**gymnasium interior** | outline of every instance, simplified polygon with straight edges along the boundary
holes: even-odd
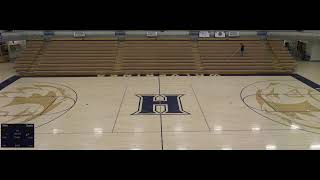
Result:
[[[320,31],[272,30],[151,30],[88,30],[84,31],[64,30],[1,30],[0,83],[0,98],[1,150],[31,149],[42,150],[81,150],[85,149],[120,150],[252,150],[298,150],[320,149]],[[12,134],[17,128],[21,131],[18,138]]]

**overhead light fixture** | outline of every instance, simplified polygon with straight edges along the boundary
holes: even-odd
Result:
[[[262,129],[259,127],[254,127],[250,129],[253,131],[260,131]]]
[[[101,128],[94,128],[94,133],[97,134],[102,134],[103,133],[103,129]]]
[[[58,129],[53,129],[53,134],[57,134],[62,132],[62,130]]]
[[[290,129],[294,130],[299,129],[301,128],[297,125],[293,124],[290,126]]]
[[[320,150],[320,144],[313,144],[315,145],[310,145],[310,149],[313,150]]]
[[[277,146],[275,145],[266,145],[266,150],[276,150],[277,148]]]
[[[178,147],[177,150],[187,150],[189,148],[183,147]]]
[[[178,132],[183,131],[183,128],[181,127],[177,127],[176,126],[175,131],[180,131]]]
[[[221,131],[223,129],[222,126],[215,126],[214,129],[214,131]]]

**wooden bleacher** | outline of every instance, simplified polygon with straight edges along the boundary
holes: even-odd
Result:
[[[0,43],[0,63],[5,63],[9,61],[9,58],[7,50],[6,51],[7,47],[6,49],[6,44],[4,44]]]
[[[112,72],[116,57],[117,51],[117,41],[77,41],[59,40],[55,41],[45,42],[41,45],[34,47],[33,44],[39,45],[38,43],[30,41],[31,45],[29,48],[28,43],[24,54],[16,60],[17,64],[17,71],[24,75],[64,76],[65,75],[88,75],[107,74],[111,74]],[[21,64],[21,62],[26,62],[29,64]]]
[[[4,63],[8,62],[8,56],[0,56],[0,63]]]
[[[278,40],[263,41],[256,39],[199,39],[197,42],[190,39],[151,39],[145,38],[127,39],[123,41],[119,41],[116,39],[81,39],[83,40],[68,38],[70,39],[53,39],[47,42],[40,40],[33,40],[27,41],[27,48],[19,56],[16,60],[15,68],[18,73],[23,76],[76,76],[81,75],[85,76],[130,74],[250,74],[273,73],[289,73],[293,72],[295,65],[295,60],[282,45],[282,41]],[[241,42],[245,45],[245,55],[241,57],[239,50]]]
[[[190,73],[196,73],[196,68],[192,50],[192,42],[188,41],[124,41],[121,50],[121,71],[126,74],[138,74],[142,73],[147,74],[167,74]]]
[[[281,69],[286,70],[292,72],[293,72],[294,69],[296,65],[296,61],[295,58],[292,57],[287,49],[282,45],[282,41],[269,41],[270,47],[271,47],[271,51],[275,54],[276,58],[276,62],[278,59],[278,65],[280,68]]]

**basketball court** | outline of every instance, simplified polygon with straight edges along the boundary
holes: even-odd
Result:
[[[319,63],[313,62],[319,60],[320,41],[306,41],[316,35],[312,32],[244,31],[172,31],[73,31],[65,30],[53,31],[26,31],[4,32],[2,48],[4,61],[0,65],[0,106],[1,150],[13,149],[70,150],[76,149],[153,150],[191,150],[195,149],[228,150],[256,149],[261,150],[306,149],[320,149],[320,86]],[[306,42],[298,40],[296,36],[305,37]]]
[[[320,93],[317,86],[302,78],[285,75],[260,75],[241,76],[233,75],[231,76],[158,76],[100,77],[16,77],[0,91],[0,123],[29,123],[35,125],[35,149],[153,149],[157,150],[188,149],[320,149]]]

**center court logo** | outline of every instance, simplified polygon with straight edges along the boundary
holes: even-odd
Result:
[[[184,115],[189,115],[189,113],[183,110],[181,99],[182,95],[184,94],[161,94],[163,95],[155,94],[138,94],[139,100],[139,104],[138,109],[139,110],[132,114],[133,115]]]

